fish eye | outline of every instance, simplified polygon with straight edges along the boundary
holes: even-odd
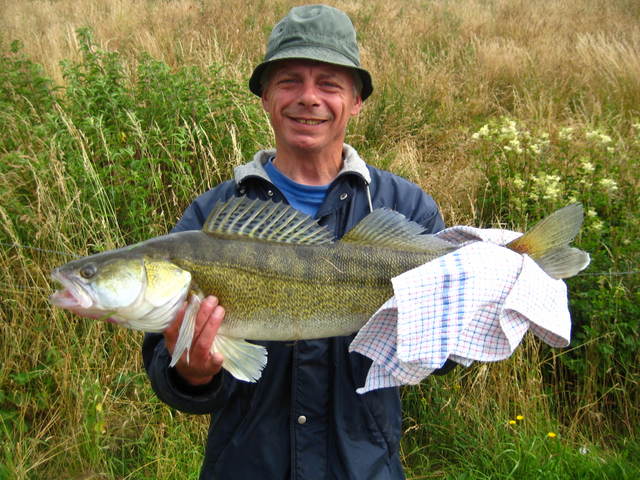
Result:
[[[96,266],[93,264],[87,264],[80,269],[79,272],[82,277],[86,279],[90,279],[91,278],[96,274],[97,270]]]

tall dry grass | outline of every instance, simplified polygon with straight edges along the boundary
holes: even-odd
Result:
[[[345,1],[332,3],[350,13],[357,26],[365,65],[371,70],[378,90],[393,89],[419,99],[437,103],[437,113],[448,122],[459,121],[468,116],[508,110],[520,117],[550,122],[569,117],[589,122],[602,112],[602,88],[609,90],[609,98],[616,106],[633,108],[633,100],[638,98],[638,7],[634,1],[581,0],[521,1],[499,0],[489,1],[468,0],[460,2],[437,1],[381,2]],[[3,14],[0,23],[3,43],[20,38],[27,56],[43,66],[56,82],[63,83],[60,60],[78,58],[78,45],[74,33],[78,27],[90,26],[101,46],[122,52],[134,65],[140,52],[147,52],[173,66],[188,64],[205,66],[215,62],[223,62],[234,69],[239,77],[245,78],[262,55],[268,28],[296,2],[280,1],[258,4],[248,1],[191,1],[187,0],[130,2],[121,0],[12,2],[3,0],[0,4]],[[566,102],[586,90],[592,91],[579,106]]]

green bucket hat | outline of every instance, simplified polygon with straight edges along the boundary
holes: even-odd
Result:
[[[360,66],[360,59],[355,30],[351,21],[345,13],[335,8],[324,5],[305,5],[292,8],[288,14],[276,24],[270,35],[267,46],[267,51],[263,60],[255,69],[250,79],[249,84],[251,92],[258,96],[262,95],[261,77],[268,65],[278,60],[291,59],[307,59],[351,68],[357,72],[362,81],[361,99],[365,100],[373,91],[372,82],[369,72]]]

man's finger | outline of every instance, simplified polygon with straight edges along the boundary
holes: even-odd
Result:
[[[194,348],[200,349],[206,354],[210,353],[211,346],[221,324],[224,319],[225,311],[223,307],[217,304],[207,320],[206,326],[202,330],[201,334],[197,340],[197,344],[194,344]]]
[[[211,314],[214,310],[218,304],[218,299],[214,296],[206,296],[202,301],[196,315],[196,321],[193,338],[192,346],[195,346],[196,342],[207,322]]]

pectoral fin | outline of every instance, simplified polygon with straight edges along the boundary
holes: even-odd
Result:
[[[261,373],[267,362],[267,351],[265,347],[247,342],[245,340],[218,334],[215,338],[211,349],[212,353],[219,352],[223,355],[224,361],[222,366],[237,379],[249,382],[255,382],[260,379]]]
[[[193,340],[196,322],[196,318],[201,302],[203,295],[198,293],[192,293],[189,298],[188,305],[186,309],[172,356],[170,367],[174,367],[185,351],[187,352],[187,363],[189,363],[189,350]]]

